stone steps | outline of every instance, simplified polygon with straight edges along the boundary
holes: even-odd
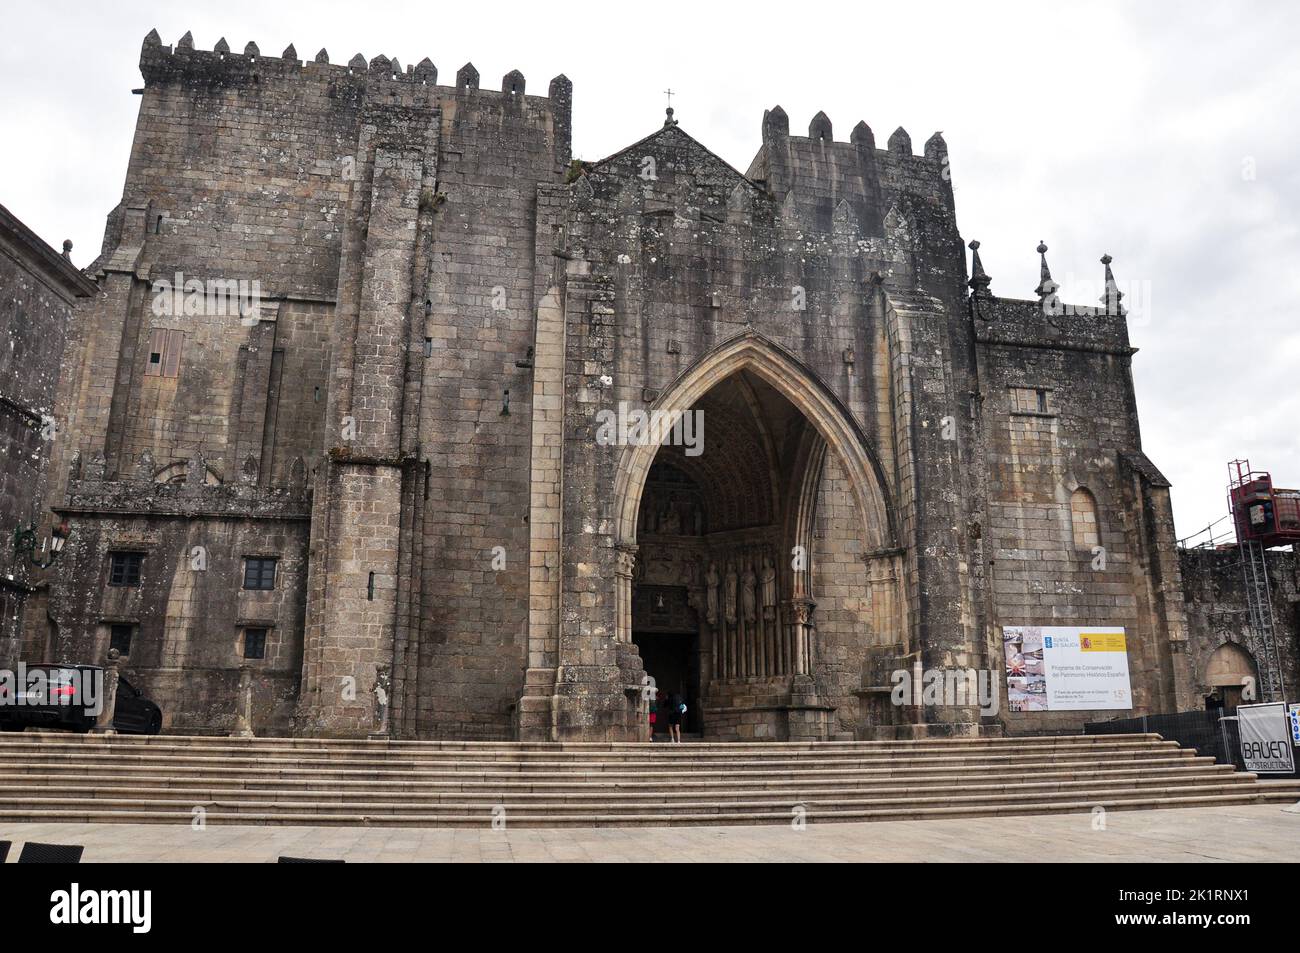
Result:
[[[882,765],[907,767],[938,763],[994,768],[1006,765],[1046,765],[1104,757],[1110,760],[1146,760],[1194,757],[1194,752],[1178,748],[1174,743],[1083,748],[1054,748],[1028,753],[969,751],[941,751],[882,753],[872,751],[840,754],[834,757],[807,756],[795,758],[744,751],[725,756],[663,758],[628,755],[613,760],[604,758],[556,760],[538,756],[528,757],[465,758],[455,755],[434,754],[422,757],[366,752],[350,757],[329,755],[322,757],[313,752],[290,754],[277,751],[228,753],[190,751],[186,749],[86,748],[69,751],[36,746],[10,751],[9,745],[0,745],[0,762],[7,764],[19,761],[30,764],[75,762],[80,765],[111,764],[117,766],[165,764],[172,768],[218,766],[226,769],[253,766],[322,770],[342,769],[490,771],[503,772],[569,771],[577,767],[589,772],[635,770],[639,773],[673,774],[686,770],[811,770]]]
[[[10,775],[25,785],[39,785],[42,791],[65,787],[103,787],[115,784],[132,788],[161,787],[179,790],[206,789],[274,790],[325,789],[371,793],[378,791],[513,791],[539,793],[589,792],[631,790],[759,790],[814,785],[831,789],[857,789],[867,782],[874,788],[946,786],[951,784],[1024,786],[1029,784],[1102,783],[1121,778],[1166,779],[1176,783],[1196,777],[1238,781],[1251,780],[1252,776],[1200,758],[1170,767],[1099,766],[1095,769],[1011,772],[986,775],[959,772],[892,775],[819,772],[770,773],[753,777],[698,777],[691,773],[667,783],[648,783],[645,777],[632,774],[613,780],[606,775],[556,774],[549,780],[521,779],[511,774],[487,780],[452,776],[434,778],[398,776],[384,779],[322,777],[310,772],[296,776],[240,774],[235,776],[167,774],[125,775],[114,773],[94,774],[33,774],[13,771]]]
[[[318,758],[351,758],[359,755],[421,759],[451,756],[456,760],[533,760],[598,762],[603,761],[668,762],[734,758],[738,752],[757,759],[815,757],[819,759],[873,755],[893,756],[906,753],[1004,753],[1044,752],[1054,750],[1145,750],[1157,745],[1177,749],[1176,742],[1163,741],[1157,735],[1043,736],[1020,738],[923,739],[906,741],[763,743],[632,744],[451,742],[359,741],[342,739],[245,739],[200,736],[178,737],[108,736],[28,732],[3,738],[6,750],[46,751],[66,747],[86,750],[143,751],[162,753],[178,751],[199,752],[212,756],[245,754],[298,756],[307,752]]]
[[[1007,806],[980,805],[921,808],[916,807],[808,812],[804,818],[811,823],[910,820],[961,817],[1012,816],[1059,813],[1088,813],[1099,807],[1107,811],[1168,809],[1296,801],[1300,789],[1292,789],[1288,795],[1253,793],[1182,797],[1144,797],[1046,802],[1019,800]],[[615,814],[588,811],[550,814],[539,817],[505,815],[511,827],[581,827],[670,826],[686,824],[723,825],[765,823],[789,824],[795,818],[794,805],[779,811],[692,813],[672,811],[641,814]],[[206,808],[202,818],[206,824],[347,826],[452,827],[484,828],[493,818],[480,814],[426,814],[374,815],[363,813],[327,814],[302,813],[279,810],[263,813],[238,813]],[[143,810],[100,810],[82,805],[75,809],[5,810],[0,821],[14,823],[145,823],[192,824],[197,816],[191,811]]]
[[[54,793],[56,789],[79,787],[99,790],[122,784],[124,790],[166,789],[179,791],[230,790],[321,790],[354,791],[370,795],[396,791],[407,792],[526,793],[553,794],[615,792],[646,789],[645,779],[637,774],[613,781],[605,774],[589,777],[557,775],[561,780],[523,780],[507,774],[491,781],[453,777],[441,780],[411,779],[400,771],[391,779],[323,777],[309,772],[298,776],[274,775],[244,775],[233,779],[224,773],[126,776],[119,774],[33,774],[16,771],[11,776],[22,778],[23,783]],[[886,775],[882,774],[809,772],[793,776],[779,773],[752,777],[697,777],[692,775],[674,781],[671,789],[723,794],[733,791],[786,791],[814,786],[819,790],[858,790],[866,784],[877,790],[922,789],[958,783],[979,788],[979,780],[960,773]],[[1034,784],[1092,784],[1136,776],[1132,766],[999,774],[998,787],[1013,787]],[[1250,782],[1251,776],[1234,772],[1231,766],[1214,764],[1211,759],[1184,760],[1173,767],[1143,767],[1140,777],[1151,780],[1213,777]]]
[[[737,805],[759,803],[788,806],[793,803],[937,802],[946,803],[1006,797],[1052,799],[1077,796],[1082,792],[1101,798],[1136,789],[1151,794],[1205,791],[1230,794],[1232,785],[1254,785],[1249,775],[1224,778],[1208,775],[1171,784],[1169,778],[1115,777],[1104,782],[1076,781],[1049,783],[975,785],[967,783],[927,786],[874,787],[866,791],[808,786],[779,790],[700,791],[695,789],[660,792],[641,790],[545,792],[461,791],[432,792],[403,790],[351,791],[326,788],[292,792],[281,789],[130,787],[66,785],[42,790],[42,803],[52,806],[73,804],[89,799],[106,806],[129,802],[158,804],[179,802],[189,806],[218,804],[226,808],[281,805],[325,809],[360,809],[373,813],[396,813],[419,805],[432,809],[480,807],[487,812],[499,804],[511,810],[548,809],[555,806],[596,804],[623,809],[630,805],[643,809],[650,805],[701,808],[708,804]],[[28,803],[29,797],[0,795],[0,811]],[[382,798],[400,796],[400,801],[387,801]]]
[[[97,765],[96,770],[109,771],[120,777],[141,780],[157,777],[224,779],[237,775],[289,781],[306,779],[398,782],[403,780],[544,783],[600,780],[624,783],[670,785],[711,780],[747,782],[811,776],[873,783],[891,779],[938,777],[955,772],[971,778],[988,775],[989,766],[951,763],[936,759],[920,764],[883,764],[825,767],[802,771],[779,768],[686,768],[669,772],[634,769],[631,765],[621,770],[483,770],[476,766],[441,766],[433,769],[408,767],[351,769],[340,767],[314,769],[299,765],[277,767],[255,763],[243,769],[223,764],[193,765],[170,765],[158,762]],[[1092,770],[1129,771],[1213,764],[1213,759],[1188,752],[1184,756],[1164,758],[1022,762],[1012,766],[1003,765],[999,775],[1010,769],[1022,772],[1074,772]],[[87,774],[90,765],[46,760],[31,764],[0,761],[0,773],[14,778],[37,773],[75,778]]]
[[[663,809],[703,815],[711,811],[788,810],[799,804],[813,810],[841,811],[871,807],[931,807],[971,805],[1014,805],[1030,799],[1039,802],[1078,801],[1080,790],[1045,790],[969,793],[957,784],[949,788],[899,797],[881,797],[879,792],[864,792],[858,797],[758,797],[753,793],[729,802],[680,800],[637,791],[625,800],[606,794],[594,798],[546,796],[530,802],[522,797],[404,797],[398,801],[384,801],[371,797],[355,801],[321,801],[316,794],[298,798],[232,797],[201,801],[190,798],[156,798],[132,791],[129,797],[42,797],[42,805],[52,810],[73,809],[91,800],[104,811],[177,807],[215,807],[227,813],[269,813],[273,811],[302,811],[313,814],[340,814],[374,816],[407,814],[417,810],[422,814],[476,815],[490,819],[494,809],[504,809],[508,815],[547,815],[594,805],[607,814],[644,814]],[[1254,785],[1197,784],[1155,785],[1145,788],[1137,783],[1087,789],[1089,801],[1111,801],[1126,797],[1194,797],[1253,792]],[[0,797],[0,813],[26,805],[27,797]]]
[[[0,822],[191,823],[202,808],[204,823],[429,826],[487,826],[499,817],[512,826],[563,826],[786,823],[799,816],[819,822],[1108,810],[1292,801],[1300,797],[1300,784],[1266,783],[1152,735],[955,739],[879,742],[647,745],[551,745],[499,743],[95,736],[23,733],[0,738],[0,773],[10,781],[0,793]]]

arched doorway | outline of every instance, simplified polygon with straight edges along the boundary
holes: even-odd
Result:
[[[1243,700],[1243,691],[1246,685],[1256,683],[1257,671],[1252,655],[1244,647],[1232,642],[1225,642],[1214,651],[1206,664],[1205,683],[1211,690],[1211,696],[1226,713],[1231,714]]]
[[[832,592],[829,603],[868,601],[874,578],[867,554],[886,552],[898,560],[892,521],[878,464],[852,418],[820,382],[782,350],[754,334],[721,346],[680,379],[655,406],[699,415],[703,438],[695,448],[669,438],[660,446],[630,446],[621,461],[617,490],[618,541],[631,571],[619,580],[618,637],[638,645],[646,671],[660,690],[685,699],[689,710],[684,728],[712,738],[782,738],[826,735],[835,705],[824,701],[825,676],[837,665],[855,678],[863,646],[842,646],[844,640],[866,641],[851,611],[826,613],[827,626],[838,626],[834,646],[817,639],[815,616],[819,586]],[[879,641],[895,644],[904,639],[902,600],[893,592],[888,600],[891,632]],[[889,585],[895,585],[902,573],[890,572]]]

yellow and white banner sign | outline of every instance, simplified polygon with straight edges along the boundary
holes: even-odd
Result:
[[[1130,710],[1132,702],[1125,631],[1122,627],[1003,626],[1003,636],[1009,709],[1021,712],[1045,711]]]

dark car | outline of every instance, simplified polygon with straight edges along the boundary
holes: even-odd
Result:
[[[19,677],[11,682],[0,682],[0,731],[19,731],[32,727],[89,732],[97,722],[96,709],[103,692],[104,669],[97,666],[57,664],[21,665]],[[160,708],[124,677],[119,675],[113,726],[120,733],[157,734],[161,729],[162,717]],[[8,698],[9,690],[14,690],[17,698]]]

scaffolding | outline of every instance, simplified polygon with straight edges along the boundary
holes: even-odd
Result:
[[[1178,546],[1183,549],[1209,550],[1236,548],[1237,541],[1234,527],[1230,525],[1225,528],[1222,524],[1232,519],[1230,514],[1221,517],[1211,523],[1207,527],[1178,540]]]
[[[1269,546],[1293,544],[1300,540],[1300,522],[1297,518],[1299,492],[1273,487],[1271,477],[1267,472],[1252,470],[1248,460],[1234,460],[1229,465],[1229,505],[1237,540],[1249,617],[1250,635],[1246,644],[1255,659],[1259,674],[1259,696],[1261,701],[1285,701],[1285,680],[1276,639],[1270,586],[1265,552]]]
[[[1249,646],[1258,666],[1260,682],[1260,701],[1285,701],[1285,688],[1282,665],[1275,638],[1271,595],[1265,558],[1265,548],[1259,540],[1249,539],[1239,544],[1251,628],[1256,645]]]

